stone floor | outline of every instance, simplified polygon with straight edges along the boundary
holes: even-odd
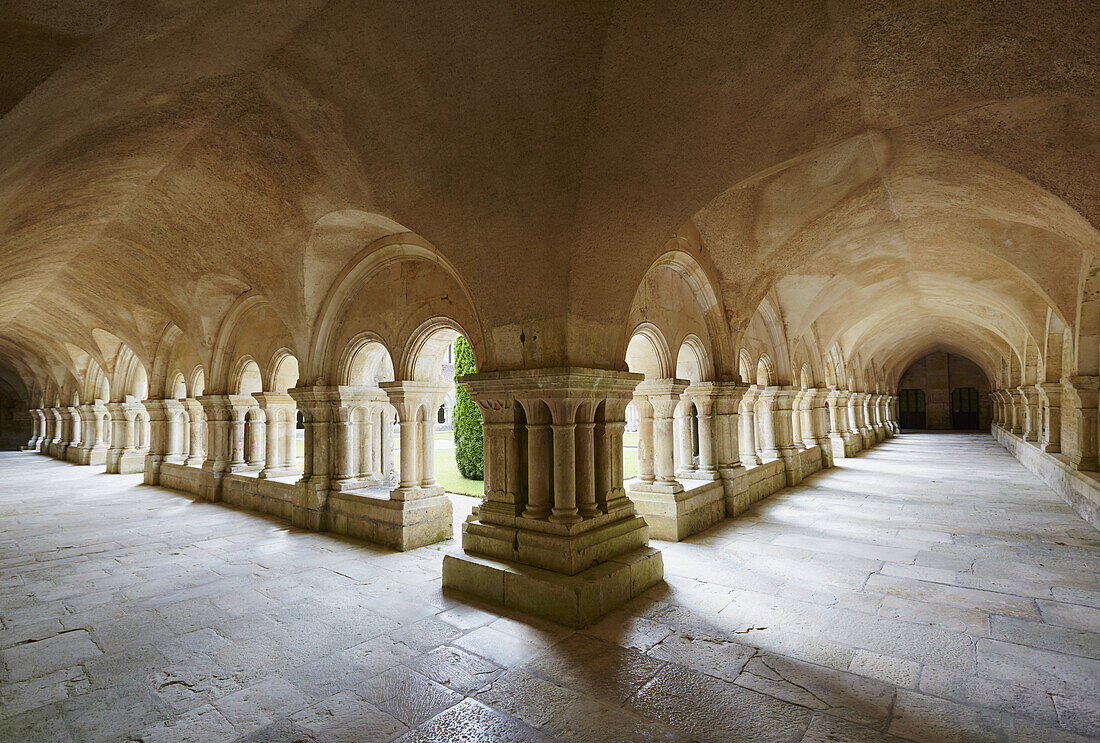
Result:
[[[453,542],[400,555],[323,534],[299,532],[262,517],[139,484],[140,477],[108,475],[29,454],[0,453],[0,740],[5,741],[433,741],[939,741],[1079,741],[1100,737],[1100,536],[986,435],[906,434],[763,502],[757,508],[682,544],[663,544],[668,582],[596,626],[580,633],[497,612],[440,593],[441,559]]]

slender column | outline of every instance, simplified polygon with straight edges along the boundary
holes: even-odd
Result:
[[[690,400],[684,398],[675,406],[674,417],[674,422],[676,434],[676,443],[675,472],[680,473],[688,477],[695,468],[692,442],[691,417],[690,412],[691,404]]]
[[[416,421],[402,418],[399,422],[400,444],[400,475],[399,488],[409,489],[417,487],[419,483],[418,477],[419,471],[417,459],[417,438],[418,426]]]
[[[201,467],[205,459],[206,454],[203,442],[203,405],[195,398],[186,398],[180,402],[187,412],[188,418],[187,422],[189,441],[188,454],[184,464],[188,466]]]
[[[714,385],[707,385],[705,389],[700,390],[701,384],[693,385],[696,389],[691,392],[690,398],[695,406],[698,428],[698,465],[693,468],[692,476],[704,479],[717,479],[718,475],[715,457],[715,418],[713,414],[717,389]]]
[[[755,417],[755,408],[760,389],[755,386],[750,386],[744,392],[740,404],[739,427],[739,454],[741,463],[747,466],[754,466],[762,463],[757,453]]]
[[[551,488],[551,450],[550,411],[541,400],[521,400],[527,419],[527,478],[528,502],[522,516],[529,519],[544,519],[550,515]]]
[[[385,403],[376,406],[372,414],[373,422],[372,429],[372,452],[371,461],[373,466],[372,473],[373,477],[381,481],[388,475],[385,465],[383,464],[384,454],[383,436],[388,422],[388,409]]]
[[[172,421],[175,416],[183,411],[179,401],[171,400],[146,400],[145,409],[149,417],[149,434],[148,449],[144,463],[144,483],[153,485],[160,484],[160,466],[168,457],[174,443],[172,431],[175,427]]]
[[[65,443],[65,451],[64,455],[66,459],[76,455],[81,444],[82,430],[82,422],[79,408],[75,406],[71,406],[66,409],[69,419],[69,435]],[[72,449],[73,454],[69,455],[69,449]]]
[[[674,430],[674,412],[686,385],[660,380],[660,387],[646,394],[654,412],[654,474],[656,483],[668,485],[675,483]],[[647,387],[650,383],[644,383],[639,387]]]
[[[249,450],[245,453],[250,469],[262,468],[265,464],[266,453],[267,427],[266,414],[263,409],[252,407],[249,412],[250,428],[249,437]]]
[[[1041,432],[1041,419],[1039,405],[1039,390],[1034,386],[1023,386],[1018,389],[1022,402],[1024,417],[1022,428],[1023,437],[1027,441],[1039,442]]]
[[[249,453],[246,449],[246,418],[255,401],[250,395],[229,395],[228,399],[230,407],[231,417],[229,429],[229,460],[227,468],[228,472],[232,473],[248,471],[250,469],[248,459]]]
[[[389,481],[394,480],[393,445],[394,421],[395,415],[391,405],[384,408],[380,434],[382,475],[384,480]]]
[[[553,478],[554,504],[549,518],[553,523],[568,524],[575,523],[581,520],[576,499],[576,427],[575,418],[577,401],[566,398],[555,400],[551,407],[553,439]]]
[[[793,394],[791,402],[791,407],[789,416],[792,441],[792,445],[795,449],[804,450],[806,447],[803,441],[803,423],[802,408],[805,395],[802,390],[796,390]]]
[[[757,444],[761,461],[770,461],[779,458],[779,451],[776,444],[775,417],[775,404],[777,391],[777,387],[767,387],[760,391],[756,404],[756,418],[758,439]]]
[[[635,394],[633,404],[638,415],[638,445],[637,449],[638,467],[637,479],[643,483],[653,483],[655,478],[654,469],[654,424],[653,409],[648,400],[644,395]]]
[[[818,433],[817,422],[815,418],[815,401],[819,395],[816,389],[812,388],[803,391],[799,400],[798,415],[800,422],[800,433],[802,446],[807,449],[817,445]]]
[[[1062,383],[1046,383],[1038,386],[1038,391],[1042,401],[1042,434],[1039,444],[1041,450],[1050,453],[1057,453],[1061,451],[1061,415]]]
[[[518,406],[510,396],[479,396],[474,399],[479,406],[482,417],[484,464],[484,498],[478,510],[482,519],[499,523],[513,523],[515,518],[523,512],[526,505],[527,482],[524,476],[526,462],[521,462],[520,441],[523,435],[518,422]]]
[[[793,423],[797,415],[794,406],[801,392],[787,387],[774,388],[773,407],[773,445],[779,456],[784,461],[787,483],[792,486],[802,481],[801,457],[795,440]]]
[[[1009,412],[1010,432],[1022,436],[1023,432],[1025,403],[1020,393],[1018,388],[1007,391],[1009,399]]]
[[[587,404],[581,406],[582,421],[576,425],[576,496],[578,512],[581,517],[588,518],[600,514],[596,499],[596,465],[595,442],[595,424],[593,420],[594,406]]]
[[[338,404],[333,407],[331,431],[334,455],[331,485],[334,490],[341,490],[353,487],[357,468],[355,460],[358,447],[353,442],[357,427],[353,421],[354,409],[346,404]],[[404,462],[406,442],[404,435],[402,441],[402,485],[406,487],[405,476],[406,471]],[[415,457],[415,445],[409,453]]]

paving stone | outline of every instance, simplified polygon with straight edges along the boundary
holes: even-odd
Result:
[[[827,715],[818,713],[814,715],[801,743],[904,743],[903,739],[843,720]]]
[[[417,672],[403,666],[398,666],[368,680],[357,687],[357,691],[366,699],[381,709],[386,711],[409,727],[415,727],[463,699],[462,695],[453,691]]]
[[[880,680],[893,686],[903,688],[912,688],[916,686],[922,669],[918,663],[864,650],[856,650],[847,669],[856,674]]]
[[[665,663],[632,649],[627,649],[579,634],[567,638],[525,664],[526,669],[555,683],[617,705],[629,697],[643,684],[655,675]]]
[[[845,642],[876,652],[965,672],[973,671],[974,666],[974,641],[965,635],[935,627],[871,617],[853,612],[842,612],[826,632],[827,637],[838,642]]]
[[[1052,723],[1058,723],[1051,695],[1032,688],[975,675],[962,675],[929,666],[921,671],[919,690],[923,693],[952,700],[966,705],[993,709]]]
[[[901,737],[921,741],[941,741],[945,743],[1003,743],[1012,740],[1012,725],[1010,717],[1001,713],[962,705],[906,690],[899,690],[889,731]]]
[[[1095,696],[1100,693],[1100,661],[1057,653],[1032,647],[988,639],[980,639],[977,644],[977,668],[981,675],[1011,683],[1034,687],[1053,693],[1080,693]]]
[[[889,619],[896,619],[912,623],[925,624],[977,636],[989,636],[989,615],[982,612],[943,605],[905,599],[895,596],[885,596],[877,613],[882,617]]]
[[[238,740],[240,734],[222,715],[218,710],[209,705],[203,705],[182,715],[170,723],[160,723],[143,731],[136,739],[142,743],[227,743]]]
[[[273,677],[217,700],[213,706],[241,733],[246,733],[265,726],[282,717],[288,716],[308,705],[309,701],[297,688],[283,678]]]
[[[63,700],[87,692],[90,688],[90,683],[82,665],[72,667],[20,682],[0,686],[0,719],[11,717],[29,710]]]
[[[8,680],[15,682],[25,680],[66,668],[101,655],[102,651],[94,644],[86,630],[70,630],[36,641],[31,641],[5,649],[0,656],[8,671]]]
[[[1043,623],[1095,632],[1100,626],[1100,609],[1082,605],[1070,604],[1051,600],[1037,599]]]
[[[365,740],[374,741],[390,741],[408,730],[406,726],[389,714],[372,705],[353,691],[343,691],[290,716],[291,723],[307,730],[324,743],[358,743]]]
[[[1036,622],[1029,622],[1006,617],[993,616],[991,620],[991,636],[995,639],[1042,648],[1072,655],[1076,655],[1094,659],[1100,659],[1100,632],[1068,628]]]
[[[523,663],[540,653],[545,646],[497,629],[492,626],[478,628],[454,640],[453,644],[490,660],[502,667],[509,667]]]
[[[659,660],[673,662],[683,665],[727,681],[733,681],[739,676],[747,662],[758,651],[752,646],[730,641],[697,636],[681,631],[675,631],[668,635],[658,644],[649,649],[648,655]]]
[[[808,709],[764,695],[674,664],[665,666],[629,700],[628,706],[640,715],[654,718],[677,728],[702,741],[746,740],[756,743],[775,743],[800,740],[806,731],[811,713]]]
[[[460,648],[444,646],[436,649],[418,658],[407,662],[408,667],[439,683],[464,694],[470,694],[485,686],[498,676],[502,669],[492,662],[471,654]]]
[[[48,741],[52,743],[76,743],[64,722],[60,709],[55,705],[46,705],[9,717],[0,719],[0,741],[7,743],[35,743]]]
[[[761,653],[749,660],[735,682],[739,686],[751,689],[808,708],[827,712],[835,716],[871,726],[880,726],[888,718],[895,691],[893,686],[857,675],[765,653]]]
[[[501,715],[475,700],[468,698],[436,716],[416,729],[399,738],[400,743],[439,743],[444,740],[465,743],[550,743],[551,739],[519,721]]]

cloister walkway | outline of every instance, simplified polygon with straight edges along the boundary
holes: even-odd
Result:
[[[399,554],[324,534],[297,531],[263,517],[140,484],[140,476],[108,475],[27,453],[0,453],[0,741],[377,741],[505,740],[915,741],[1078,741],[1100,736],[1100,535],[985,434],[904,434],[762,502],[750,512],[679,544],[663,543],[667,582],[587,630],[574,632],[441,593],[441,557],[456,541]]]

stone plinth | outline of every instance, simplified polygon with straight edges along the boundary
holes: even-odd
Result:
[[[627,485],[627,493],[638,512],[646,520],[651,537],[668,541],[678,541],[712,526],[725,517],[725,489],[721,481],[708,482],[685,480],[680,490],[664,492],[658,486],[631,480]]]

